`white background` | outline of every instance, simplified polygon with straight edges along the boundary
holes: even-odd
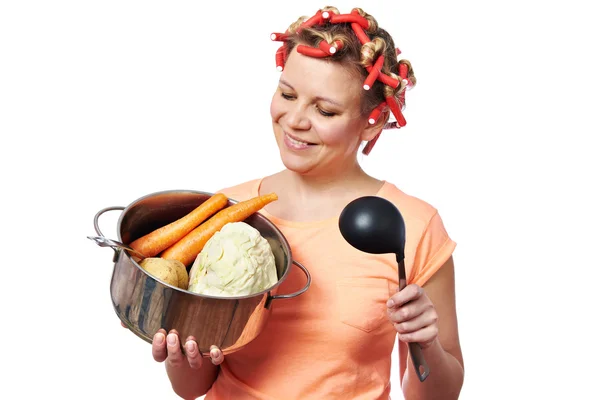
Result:
[[[162,365],[153,362],[149,345],[121,327],[110,303],[111,250],[96,246],[85,237],[94,234],[93,214],[106,206],[125,205],[150,192],[171,189],[214,190],[275,172],[281,167],[270,126],[269,102],[279,76],[274,67],[276,44],[269,40],[270,32],[281,32],[300,15],[311,15],[326,3],[309,0],[248,2],[152,1],[7,1],[0,4],[0,113],[2,194],[0,233],[3,245],[2,282],[2,365],[1,398],[116,398],[175,399]],[[458,314],[467,374],[461,399],[586,399],[597,398],[598,331],[591,327],[597,318],[599,215],[598,109],[599,103],[598,22],[587,1],[368,1],[363,5],[394,37],[404,56],[412,61],[419,84],[407,95],[406,129],[386,132],[369,157],[360,159],[367,171],[436,206],[457,246],[455,255]],[[117,211],[100,218],[105,236],[116,238]],[[393,399],[400,399],[396,357],[392,374]],[[345,12],[361,2],[337,1],[335,5]]]

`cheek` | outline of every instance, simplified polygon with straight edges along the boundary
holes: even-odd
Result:
[[[350,137],[353,134],[349,128],[348,124],[336,122],[330,122],[328,123],[321,123],[317,128],[318,133],[320,138],[324,144],[332,146],[339,146],[351,142]]]
[[[274,121],[278,120],[283,112],[283,108],[279,99],[277,95],[274,95],[271,102],[270,108],[270,112],[271,116]]]

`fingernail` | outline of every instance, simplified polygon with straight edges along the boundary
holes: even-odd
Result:
[[[186,342],[186,350],[188,353],[192,353],[194,351],[194,347],[192,342],[188,342],[187,344]]]
[[[390,298],[387,302],[387,307],[391,308],[392,307],[394,306],[394,301],[391,299]]]
[[[155,336],[155,340],[156,344],[161,345],[164,341],[164,335],[157,333]]]
[[[174,334],[169,334],[167,337],[167,343],[170,345],[175,345],[176,343],[176,338]]]

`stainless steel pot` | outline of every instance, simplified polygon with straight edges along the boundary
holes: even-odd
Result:
[[[94,228],[99,237],[89,237],[102,246],[108,246],[114,249],[114,267],[110,287],[110,293],[114,309],[121,320],[129,329],[141,338],[150,343],[154,334],[162,327],[166,330],[177,329],[182,340],[190,336],[195,337],[200,350],[205,356],[209,354],[211,345],[218,345],[226,355],[242,348],[261,333],[270,314],[273,300],[293,298],[307,291],[311,282],[310,272],[302,265],[293,260],[290,247],[286,239],[277,227],[265,217],[256,213],[244,221],[256,228],[269,243],[274,254],[279,281],[273,286],[255,295],[225,298],[201,295],[177,288],[152,276],[142,269],[136,261],[135,254],[131,254],[120,244],[127,244],[139,237],[184,216],[210,197],[212,193],[196,191],[164,191],[147,195],[135,201],[126,207],[109,207],[101,210],[94,216]],[[278,288],[288,275],[292,264],[298,266],[307,276],[306,285],[295,293],[287,294],[277,294]],[[122,210],[117,225],[118,242],[105,238],[98,225],[99,216],[111,210]],[[237,202],[230,199],[229,206]]]

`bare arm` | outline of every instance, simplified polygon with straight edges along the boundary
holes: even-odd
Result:
[[[405,372],[401,377],[404,396],[408,400],[453,400],[458,399],[464,379],[464,366],[459,339],[455,300],[454,269],[453,260],[451,256],[440,269],[421,289],[416,285],[410,285],[392,297],[396,299],[399,307],[394,316],[398,322],[394,325],[399,334],[400,346],[406,346],[406,342],[418,342],[423,349],[423,354],[430,369],[430,374],[424,382],[420,382],[409,359]]]

